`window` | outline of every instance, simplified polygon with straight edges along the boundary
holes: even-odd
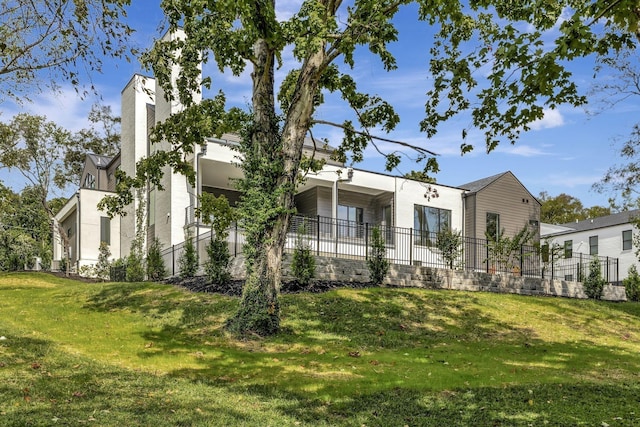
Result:
[[[572,240],[566,240],[568,241],[564,241],[564,258],[572,258]]]
[[[344,205],[338,205],[338,227],[339,236],[344,237],[364,237],[364,231],[362,226],[363,222],[363,209],[359,207],[348,206]]]
[[[632,230],[626,230],[622,231],[622,250],[631,250],[632,248]]]
[[[486,232],[485,234],[487,238],[496,241],[498,240],[500,231],[500,215],[496,213],[489,213],[489,211],[486,215]]]
[[[598,253],[598,236],[591,236],[589,237],[590,255],[597,255]]]
[[[108,245],[110,245],[110,221],[109,217],[100,217],[100,242],[104,242]]]
[[[95,187],[95,178],[91,173],[87,173],[85,177],[84,184],[83,186],[86,188],[94,189]]]
[[[417,245],[430,245],[435,239],[437,233],[444,230],[449,230],[451,226],[451,210],[450,210],[418,205],[414,205],[414,226],[416,242]]]

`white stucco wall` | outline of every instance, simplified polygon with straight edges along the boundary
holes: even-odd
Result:
[[[99,248],[101,235],[100,222],[100,217],[107,217],[106,213],[98,210],[97,205],[102,198],[112,193],[97,190],[83,189],[79,189],[80,199],[79,205],[80,207],[80,222],[79,226],[80,242],[78,266],[89,265],[97,263],[99,254]],[[109,246],[111,254],[110,260],[118,259],[121,255],[119,238],[121,229],[119,217],[114,217],[110,222],[110,233],[111,243]]]
[[[394,178],[396,191],[396,226],[407,228],[414,228],[414,205],[427,206],[451,211],[451,229],[462,231],[463,227],[463,200],[462,198],[463,190],[456,188],[448,187],[435,184],[428,184],[403,178],[397,177]],[[434,192],[437,192],[438,197],[434,197]],[[431,191],[427,190],[431,187]]]

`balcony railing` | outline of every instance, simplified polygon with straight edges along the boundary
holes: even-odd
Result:
[[[378,227],[385,241],[387,259],[392,263],[450,269],[482,271],[490,274],[507,273],[521,276],[580,281],[588,275],[593,256],[575,253],[569,258],[552,254],[544,256],[539,247],[532,245],[523,245],[508,253],[502,253],[485,239],[462,237],[460,246],[454,251],[439,246],[436,233],[426,233],[415,229],[355,222],[317,216],[313,217],[295,216],[291,220],[284,251],[293,252],[298,238],[318,256],[334,257],[367,260],[369,252],[373,227]],[[618,258],[596,257],[600,261],[601,274],[608,283],[619,284]],[[235,223],[229,230],[228,242],[231,255],[239,255],[245,242],[243,230]],[[191,225],[200,231],[194,233],[194,242],[197,247],[201,264],[206,258],[206,244],[211,240],[211,233],[206,227]],[[178,274],[178,261],[183,249],[182,243],[163,250],[164,261],[172,274]]]

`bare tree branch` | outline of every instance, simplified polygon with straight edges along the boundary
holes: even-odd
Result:
[[[371,134],[367,132],[359,131],[341,124],[327,121],[323,120],[313,120],[312,124],[322,124],[332,126],[353,132],[357,134],[365,136],[373,140],[377,140],[391,143],[399,145],[403,147],[411,149],[420,153],[426,154],[432,156],[438,156],[439,154],[419,146],[407,143],[402,141],[376,136]]]

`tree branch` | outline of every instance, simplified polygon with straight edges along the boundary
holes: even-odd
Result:
[[[353,132],[360,135],[365,136],[373,140],[377,140],[391,143],[399,145],[403,147],[411,149],[421,153],[426,154],[432,156],[438,156],[438,154],[422,147],[397,140],[376,136],[364,131],[359,131],[354,129],[338,123],[321,120],[313,120],[312,123],[315,124],[322,124],[332,126]]]

